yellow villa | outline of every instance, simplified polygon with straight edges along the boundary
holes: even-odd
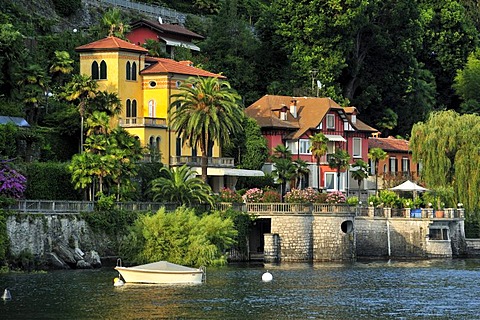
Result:
[[[181,139],[168,127],[167,107],[171,104],[171,95],[177,93],[181,84],[190,77],[213,77],[224,78],[223,76],[194,67],[190,61],[184,61],[178,62],[170,59],[151,57],[147,55],[148,50],[116,37],[110,36],[106,38],[75,48],[80,56],[80,73],[89,76],[98,82],[100,90],[117,93],[122,103],[122,111],[120,116],[116,121],[131,134],[140,140],[141,144],[157,152],[160,156],[160,161],[168,166],[178,166],[187,164],[200,174],[200,153],[197,158],[197,150],[182,143]],[[263,172],[259,171],[234,169],[233,158],[222,158],[219,145],[214,144],[208,152],[209,156],[209,166],[208,171],[209,183],[217,193],[223,187],[234,188],[238,176],[262,176]]]

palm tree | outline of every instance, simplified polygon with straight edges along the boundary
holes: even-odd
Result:
[[[313,136],[310,136],[310,142],[311,144],[309,149],[311,152],[313,157],[315,157],[317,164],[318,171],[317,176],[317,187],[320,188],[320,161],[321,157],[325,155],[327,153],[328,149],[328,138],[322,133],[318,133]]]
[[[299,159],[298,159],[293,162],[295,166],[295,170],[294,183],[295,187],[301,189],[303,180],[307,176],[310,171],[308,168],[308,165],[306,161]]]
[[[350,157],[350,156],[347,151],[344,150],[339,148],[340,149],[336,149],[335,153],[331,155],[331,156],[328,160],[329,167],[333,169],[336,169],[337,173],[337,189],[339,192],[340,188],[340,174],[341,170],[348,168]]]
[[[129,32],[130,28],[127,24],[123,22],[122,17],[122,12],[116,8],[112,8],[107,11],[102,17],[101,24],[103,31],[108,29],[108,36],[113,36],[124,39],[125,37],[125,33]]]
[[[296,171],[296,167],[294,163],[291,159],[283,158],[279,158],[275,160],[275,168],[272,173],[279,183],[280,181],[282,200],[285,193],[286,183],[292,179],[295,175]]]
[[[52,65],[51,65],[49,70],[52,75],[52,78],[56,79],[60,85],[63,85],[62,76],[68,74],[70,74],[73,70],[73,66],[74,60],[72,59],[67,51],[55,51],[55,58]]]
[[[274,149],[272,156],[273,159],[290,159],[292,158],[292,154],[288,147],[282,144],[278,144]]]
[[[83,138],[84,121],[85,113],[88,102],[96,97],[98,85],[96,81],[85,75],[75,74],[71,81],[65,85],[63,94],[61,95],[68,101],[78,101],[78,108],[81,118],[80,152],[83,152]]]
[[[201,152],[202,181],[207,182],[208,150],[214,142],[228,144],[232,136],[243,129],[241,125],[244,116],[243,110],[239,105],[240,96],[233,90],[228,82],[215,78],[189,78],[181,87],[179,93],[171,95],[175,101],[169,106],[169,117],[171,128],[177,132],[178,136],[192,148],[198,147]]]
[[[122,104],[120,99],[117,93],[113,92],[112,93],[105,91],[99,91],[93,100],[90,106],[90,110],[86,110],[87,113],[91,113],[95,111],[105,112],[109,117],[115,116],[120,114],[122,110]]]
[[[190,206],[194,204],[208,204],[213,207],[214,203],[214,200],[210,186],[201,179],[195,177],[195,172],[190,169],[187,165],[182,165],[184,166],[175,169],[173,168],[162,167],[159,172],[164,176],[152,180],[151,187],[151,191],[154,195],[153,197],[154,201],[166,201],[178,203],[184,205]]]
[[[38,119],[39,103],[45,94],[45,90],[47,87],[47,74],[40,65],[36,64],[31,64],[26,67],[19,76],[23,79],[17,82],[23,87],[23,101],[26,106],[27,121],[32,124],[36,124]]]
[[[373,148],[369,150],[368,154],[368,158],[372,160],[374,162],[375,176],[376,177],[375,182],[376,191],[375,194],[376,196],[378,193],[378,164],[380,160],[385,160],[388,155],[385,151],[380,148]]]
[[[351,172],[351,177],[358,182],[358,199],[360,199],[360,189],[361,183],[364,179],[368,177],[368,164],[364,161],[358,158],[352,166],[354,167]]]

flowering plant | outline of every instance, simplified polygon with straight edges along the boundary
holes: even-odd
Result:
[[[272,203],[281,202],[281,197],[279,193],[277,191],[273,190],[268,190],[266,191],[265,191],[262,198],[262,202],[267,203]]]
[[[245,194],[242,197],[244,202],[253,203],[258,203],[262,202],[263,192],[264,191],[258,188],[253,188],[248,190],[247,190]]]
[[[0,196],[5,196],[11,198],[21,198],[26,188],[26,180],[25,176],[24,176],[13,169],[11,169],[8,165],[0,163]]]
[[[238,203],[242,202],[242,197],[233,190],[228,188],[224,188],[220,190],[219,198],[220,197],[220,202],[234,203]]]
[[[346,198],[344,194],[342,192],[338,191],[334,191],[330,193],[329,193],[326,200],[327,203],[334,203],[332,204],[344,203],[346,202]]]
[[[315,203],[317,199],[318,195],[317,191],[310,187],[309,188],[303,189],[304,190],[294,188],[285,194],[285,201],[288,203]]]

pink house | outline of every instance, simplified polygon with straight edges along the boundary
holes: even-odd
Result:
[[[301,159],[307,162],[310,173],[302,187],[311,187],[331,191],[336,190],[347,191],[351,188],[358,188],[356,181],[353,185],[347,171],[341,173],[340,185],[337,185],[336,171],[328,166],[327,158],[339,148],[345,150],[351,155],[351,164],[359,158],[368,163],[368,138],[377,131],[357,118],[358,113],[355,107],[342,107],[330,98],[314,97],[300,97],[265,95],[246,109],[246,114],[257,121],[268,144],[270,155],[278,144],[286,145],[292,153],[294,159]],[[310,150],[310,137],[317,133],[323,133],[328,139],[328,152],[321,159],[319,168]],[[269,172],[274,170],[273,163],[267,162],[262,170]]]

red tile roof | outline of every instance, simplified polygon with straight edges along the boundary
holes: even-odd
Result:
[[[177,24],[173,24],[159,23],[158,21],[154,21],[142,19],[131,23],[132,30],[136,29],[142,26],[146,26],[151,28],[160,33],[164,33],[166,36],[170,33],[186,36],[191,38],[200,40],[205,38],[204,37]]]
[[[401,139],[397,139],[393,137],[389,137],[387,138],[369,138],[369,142],[368,143],[369,149],[374,148],[379,148],[385,151],[396,152],[405,152],[405,153],[409,152],[409,143],[407,140]]]
[[[330,98],[320,97],[295,97],[287,96],[265,95],[244,110],[248,116],[255,118],[260,127],[268,127],[298,130],[291,135],[291,139],[297,139],[310,129],[316,128],[325,116],[330,110],[336,110],[340,113],[353,113],[357,110],[353,107],[343,108]],[[297,118],[293,117],[290,112],[287,112],[287,120],[280,120],[279,115],[280,109],[285,106],[288,110],[293,99],[297,101]],[[356,124],[352,124],[356,129],[360,131],[377,132],[377,130],[369,126],[357,119]]]
[[[116,37],[111,36],[77,47],[76,50],[77,52],[100,51],[126,51],[143,53],[147,53],[148,50],[140,46],[131,43]]]
[[[177,62],[177,61],[171,59],[163,58],[147,57],[145,61],[152,64],[144,69],[140,72],[142,75],[149,74],[168,73],[172,73],[188,75],[194,76],[207,77],[226,78],[224,75],[217,74],[198,68],[192,66],[186,61]]]

